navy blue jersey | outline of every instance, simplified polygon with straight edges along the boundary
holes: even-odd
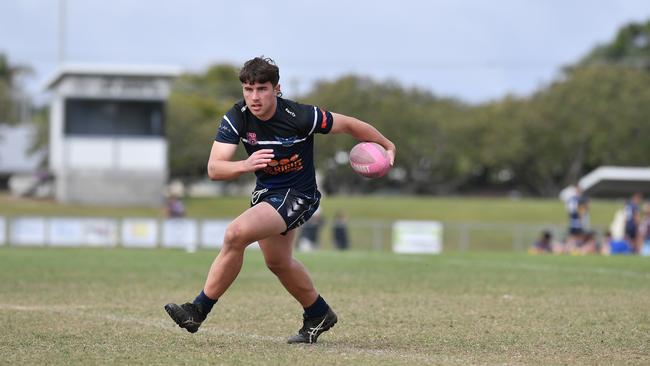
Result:
[[[640,211],[639,205],[632,201],[627,201],[624,207],[625,218],[625,222],[626,228],[632,228],[636,231],[637,223],[637,218]]]
[[[266,121],[259,120],[249,111],[244,101],[238,101],[224,116],[214,140],[224,143],[237,144],[242,141],[249,156],[259,149],[273,149],[274,157],[267,167],[256,171],[257,181],[257,188],[279,189],[284,188],[293,188],[302,192],[310,193],[316,189],[315,172],[313,154],[315,133],[329,133],[332,127],[333,119],[332,114],[315,106],[302,104],[278,97],[276,110],[274,116]]]

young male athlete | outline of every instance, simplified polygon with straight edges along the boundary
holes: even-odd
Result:
[[[361,141],[375,142],[385,147],[393,165],[396,146],[372,126],[357,119],[281,98],[278,68],[270,58],[257,57],[246,62],[238,75],[242,84],[244,100],[237,103],[223,116],[209,157],[208,174],[212,180],[229,180],[253,171],[258,179],[251,200],[251,206],[232,222],[226,229],[222,248],[211,266],[203,289],[192,303],[165,305],[165,309],[173,320],[181,327],[192,333],[196,332],[214,305],[236,278],[242,266],[245,247],[254,242],[259,243],[267,266],[278,278],[284,287],[304,308],[302,328],[287,343],[315,343],[320,335],[335,325],[337,316],[315,288],[305,267],[292,256],[295,229],[309,219],[319,206],[320,194],[316,185],[313,155],[314,134],[346,133]],[[249,156],[246,160],[232,161],[239,141],[243,144]]]

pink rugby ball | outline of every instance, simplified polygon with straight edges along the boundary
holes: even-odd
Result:
[[[372,142],[361,142],[353,147],[349,155],[349,161],[352,168],[356,173],[368,178],[378,178],[383,176],[390,170],[390,161],[387,151],[379,144]]]

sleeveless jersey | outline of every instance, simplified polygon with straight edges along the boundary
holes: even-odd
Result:
[[[333,119],[332,114],[315,106],[302,104],[278,97],[276,110],[274,116],[266,121],[259,120],[249,111],[243,100],[238,102],[223,116],[215,140],[224,143],[237,144],[241,140],[249,156],[256,151],[262,149],[273,149],[274,157],[268,166],[255,172],[257,179],[257,188],[275,189],[292,188],[305,193],[310,193],[316,190],[314,159],[314,133],[328,134],[332,127]]]

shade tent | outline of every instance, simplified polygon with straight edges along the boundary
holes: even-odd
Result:
[[[646,197],[650,196],[650,167],[626,167],[604,166],[598,168],[580,179],[579,185],[585,193],[592,197],[600,197],[623,198],[631,196],[633,193],[640,192]]]

